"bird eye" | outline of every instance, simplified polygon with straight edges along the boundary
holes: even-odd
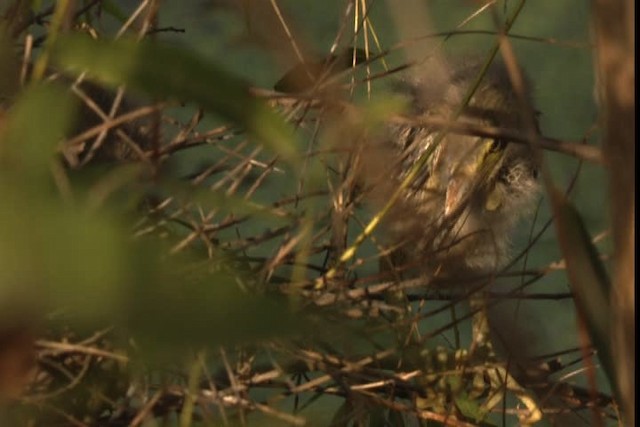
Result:
[[[510,171],[509,167],[505,166],[501,167],[497,174],[498,180],[502,182],[502,183],[509,184],[510,182]]]
[[[507,144],[507,141],[503,139],[499,138],[493,140],[489,149],[489,152],[498,152],[504,150]]]

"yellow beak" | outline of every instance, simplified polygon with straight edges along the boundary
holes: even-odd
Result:
[[[445,219],[458,212],[461,207],[461,204],[465,203],[470,189],[469,181],[470,180],[463,176],[458,175],[450,178],[449,182],[446,189],[444,212]]]

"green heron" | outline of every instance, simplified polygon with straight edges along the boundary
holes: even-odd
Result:
[[[382,195],[386,200],[399,186],[422,156],[426,156],[426,162],[386,216],[386,231],[391,242],[398,247],[394,256],[415,267],[424,268],[432,275],[444,278],[464,278],[493,273],[507,262],[510,249],[510,237],[517,222],[533,210],[539,187],[538,180],[539,156],[529,144],[496,137],[479,136],[471,132],[447,131],[430,123],[455,121],[458,126],[505,128],[526,134],[529,122],[511,85],[507,71],[503,65],[497,64],[489,68],[466,105],[462,106],[464,97],[483,70],[479,61],[467,59],[452,63],[449,84],[433,87],[427,79],[405,80],[398,85],[399,92],[409,97],[413,121],[390,125],[381,146],[396,160],[387,162],[389,168],[384,175]]]

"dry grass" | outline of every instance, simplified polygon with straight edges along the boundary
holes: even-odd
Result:
[[[596,350],[585,337],[582,346],[539,355],[534,343],[544,338],[523,336],[515,313],[500,309],[506,302],[555,301],[574,298],[574,293],[540,290],[535,286],[546,280],[564,281],[565,261],[562,257],[544,266],[526,264],[552,220],[532,229],[528,244],[514,253],[510,265],[490,276],[442,287],[434,277],[412,277],[405,273],[414,266],[389,262],[393,251],[380,226],[386,211],[370,201],[372,192],[358,178],[363,161],[373,168],[387,160],[355,144],[385,120],[425,124],[424,118],[408,117],[375,98],[376,82],[395,78],[400,71],[432,72],[433,60],[424,62],[425,52],[435,52],[451,35],[476,34],[466,28],[479,17],[494,16],[496,41],[492,51],[506,62],[517,92],[519,76],[510,40],[521,38],[552,46],[562,41],[508,33],[520,10],[514,5],[505,16],[501,1],[478,5],[454,31],[443,33],[415,24],[399,25],[401,42],[389,47],[380,37],[366,0],[344,1],[337,32],[328,53],[341,61],[325,61],[316,86],[304,93],[281,93],[252,87],[251,95],[264,101],[295,130],[293,162],[232,123],[213,122],[203,110],[158,98],[133,96],[124,85],[114,92],[63,74],[44,55],[57,32],[80,31],[99,38],[118,38],[124,34],[163,41],[156,13],[162,13],[162,2],[144,0],[116,31],[101,31],[100,20],[109,16],[102,1],[64,3],[32,14],[24,13],[18,0],[1,11],[21,60],[21,86],[38,79],[64,82],[82,105],[82,123],[59,147],[65,167],[53,168],[54,184],[66,203],[77,203],[83,193],[91,211],[127,208],[123,218],[132,240],[158,242],[164,259],[185,269],[174,287],[181,290],[193,276],[214,282],[223,268],[245,293],[284,299],[294,313],[303,315],[302,330],[249,342],[240,335],[237,344],[189,342],[189,330],[180,348],[150,354],[140,338],[126,340],[128,331],[105,325],[100,329],[47,313],[35,344],[37,365],[24,392],[14,397],[11,414],[44,425],[110,426],[141,425],[152,418],[182,425],[281,425],[438,425],[457,426],[533,424],[540,415],[558,425],[622,425],[618,406],[605,387],[595,386]],[[254,6],[249,1],[226,4],[252,25],[253,36],[276,48],[275,59],[285,64],[296,63],[306,54],[302,25],[286,15],[285,5],[275,0]],[[509,129],[433,121],[427,123],[441,130],[528,143],[600,166],[603,156],[600,147]],[[478,309],[468,310],[468,300],[479,292],[486,292],[499,353],[477,351],[469,337],[470,319]],[[396,25],[409,19],[425,23],[428,12],[406,6],[391,7]],[[13,334],[0,341],[0,382],[21,382],[6,374]],[[619,255],[614,286],[633,283],[623,272],[633,262]],[[605,145],[609,169],[628,152],[622,145]],[[630,254],[618,230],[629,225],[614,221],[617,254]],[[629,352],[623,337],[634,337],[627,331],[617,338],[617,361]],[[615,194],[613,212],[619,212],[633,193]],[[624,385],[620,395],[627,415],[633,401]],[[446,83],[448,63],[441,58],[436,76]],[[601,38],[598,52],[608,52],[618,42]],[[315,71],[303,66],[298,77],[304,84]],[[222,322],[210,327],[227,329],[233,336],[235,325]],[[122,203],[121,193],[136,195],[136,203]],[[314,420],[315,407],[334,415]],[[607,95],[607,111],[616,111],[616,99]],[[606,129],[628,129],[612,118]],[[614,173],[611,182],[633,182]],[[255,12],[266,17],[256,26]],[[357,94],[373,102],[354,101]],[[168,320],[179,327],[182,317]],[[184,319],[198,314],[184,311]],[[76,188],[89,186],[86,194]]]

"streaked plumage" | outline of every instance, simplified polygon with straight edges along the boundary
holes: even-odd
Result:
[[[509,253],[509,238],[516,223],[531,211],[538,189],[537,176],[538,158],[530,145],[469,135],[449,133],[434,147],[439,130],[410,124],[390,125],[389,133],[385,139],[385,148],[396,158],[384,175],[391,175],[390,185],[383,185],[382,198],[387,199],[422,154],[431,151],[425,168],[419,173],[418,177],[402,195],[385,220],[385,227],[391,244],[401,246],[394,255],[405,263],[434,272],[442,276],[465,276],[471,273],[488,273],[503,265]],[[503,66],[495,65],[488,71],[468,104],[457,118],[457,122],[510,128],[525,131],[526,121]],[[411,109],[416,118],[438,118],[452,120],[465,95],[481,71],[480,62],[467,60],[452,64],[451,82],[445,87],[430,87],[428,76],[422,80],[403,81],[398,90],[410,97]]]

